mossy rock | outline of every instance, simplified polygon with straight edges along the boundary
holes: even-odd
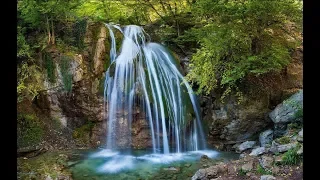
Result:
[[[90,135],[92,127],[93,129],[94,123],[92,121],[88,121],[88,123],[78,128],[77,128],[74,130],[72,135],[74,139],[75,139],[80,143],[85,144],[89,143]]]
[[[288,136],[284,136],[282,137],[275,140],[275,141],[280,144],[287,144],[291,142],[290,138]]]

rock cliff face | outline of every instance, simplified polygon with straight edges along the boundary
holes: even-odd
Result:
[[[62,127],[70,132],[73,138],[78,146],[85,147],[95,147],[105,145],[107,134],[107,122],[104,116],[104,101],[103,96],[105,72],[109,53],[109,33],[104,24],[94,23],[88,23],[84,41],[85,43],[85,48],[81,53],[77,54],[73,52],[61,52],[55,47],[51,47],[45,51],[51,57],[55,67],[54,72],[56,81],[52,84],[46,76],[44,84],[45,89],[38,95],[35,101],[40,109],[46,109],[50,118],[58,120]],[[120,132],[119,141],[119,147],[125,148],[130,146],[142,148],[147,147],[150,139],[149,132],[143,116],[137,112],[137,118],[133,120],[132,128],[133,136],[131,145],[126,137],[127,132]],[[62,60],[65,56],[69,58],[67,71],[70,75],[70,79],[72,88],[69,91],[65,88],[67,80],[61,66]],[[46,74],[44,70],[44,75]]]

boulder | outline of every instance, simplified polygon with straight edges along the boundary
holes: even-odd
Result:
[[[192,180],[206,180],[209,178],[206,178],[206,170],[204,169],[200,169],[192,176]]]
[[[296,115],[302,110],[303,96],[303,90],[300,90],[300,91],[293,95],[291,97],[284,101],[275,108],[269,115],[269,116],[274,123],[276,124],[280,123],[284,123],[286,124],[290,122],[292,122],[298,119],[299,117]]]
[[[242,143],[236,148],[237,153],[238,152],[242,152],[248,149],[251,149],[255,146],[256,142],[254,141],[246,141]]]
[[[253,156],[258,156],[262,154],[267,152],[266,148],[264,147],[258,147],[260,148],[253,149],[251,153],[248,155]]]
[[[272,142],[273,138],[273,130],[270,129],[265,131],[261,133],[260,133],[259,137],[260,145],[264,147],[268,144],[270,144]]]
[[[207,169],[199,169],[192,178],[192,180],[207,180],[211,179],[218,178],[218,176],[228,171],[228,170],[227,166],[223,163],[220,163],[220,164],[206,168]]]
[[[273,143],[272,147],[270,149],[271,152],[276,153],[280,153],[285,152],[292,148],[295,148],[297,145],[296,141],[295,143],[290,143],[282,145],[278,145],[275,143]]]

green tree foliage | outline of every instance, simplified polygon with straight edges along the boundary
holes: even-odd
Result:
[[[193,28],[189,33],[195,37],[199,43],[200,47],[193,56],[191,60],[191,70],[187,77],[191,82],[199,85],[199,91],[210,93],[211,90],[217,87],[224,88],[226,94],[232,90],[236,89],[239,82],[250,74],[258,75],[272,71],[279,71],[290,62],[290,51],[298,45],[298,40],[294,38],[300,30],[302,13],[301,6],[301,1],[293,0],[242,0],[238,1],[234,0],[198,0],[193,6],[193,13],[198,19],[199,24],[197,28]]]
[[[215,88],[220,88],[224,92],[223,97],[234,90],[238,91],[238,96],[241,97],[241,90],[238,85],[249,75],[260,75],[269,72],[277,72],[290,63],[290,53],[300,42],[295,38],[300,36],[302,15],[302,1],[297,0],[174,0],[81,0],[18,0],[18,41],[17,57],[22,61],[28,61],[32,59],[37,59],[36,52],[44,50],[48,46],[56,44],[62,52],[74,52],[74,48],[80,50],[84,48],[85,27],[89,21],[122,24],[120,25],[134,24],[144,26],[154,40],[163,43],[176,52],[186,54],[193,53],[190,65],[190,71],[186,78],[197,86],[199,92],[209,93]],[[35,62],[25,64],[29,66]]]

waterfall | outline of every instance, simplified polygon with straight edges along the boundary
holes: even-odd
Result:
[[[114,150],[124,146],[131,147],[131,126],[133,119],[134,108],[139,105],[145,115],[150,131],[153,153],[161,153],[165,154],[174,153],[180,153],[184,151],[195,151],[207,148],[206,147],[205,139],[200,119],[199,109],[195,95],[190,86],[179,71],[177,62],[167,49],[161,45],[150,41],[149,37],[141,27],[134,25],[129,25],[122,28],[116,25],[105,24],[109,30],[111,42],[110,53],[110,65],[106,73],[104,96],[105,117],[108,126],[107,133],[107,149]],[[117,55],[116,40],[114,31],[120,32],[123,36],[120,52]],[[117,142],[119,138],[125,139],[125,142]]]

